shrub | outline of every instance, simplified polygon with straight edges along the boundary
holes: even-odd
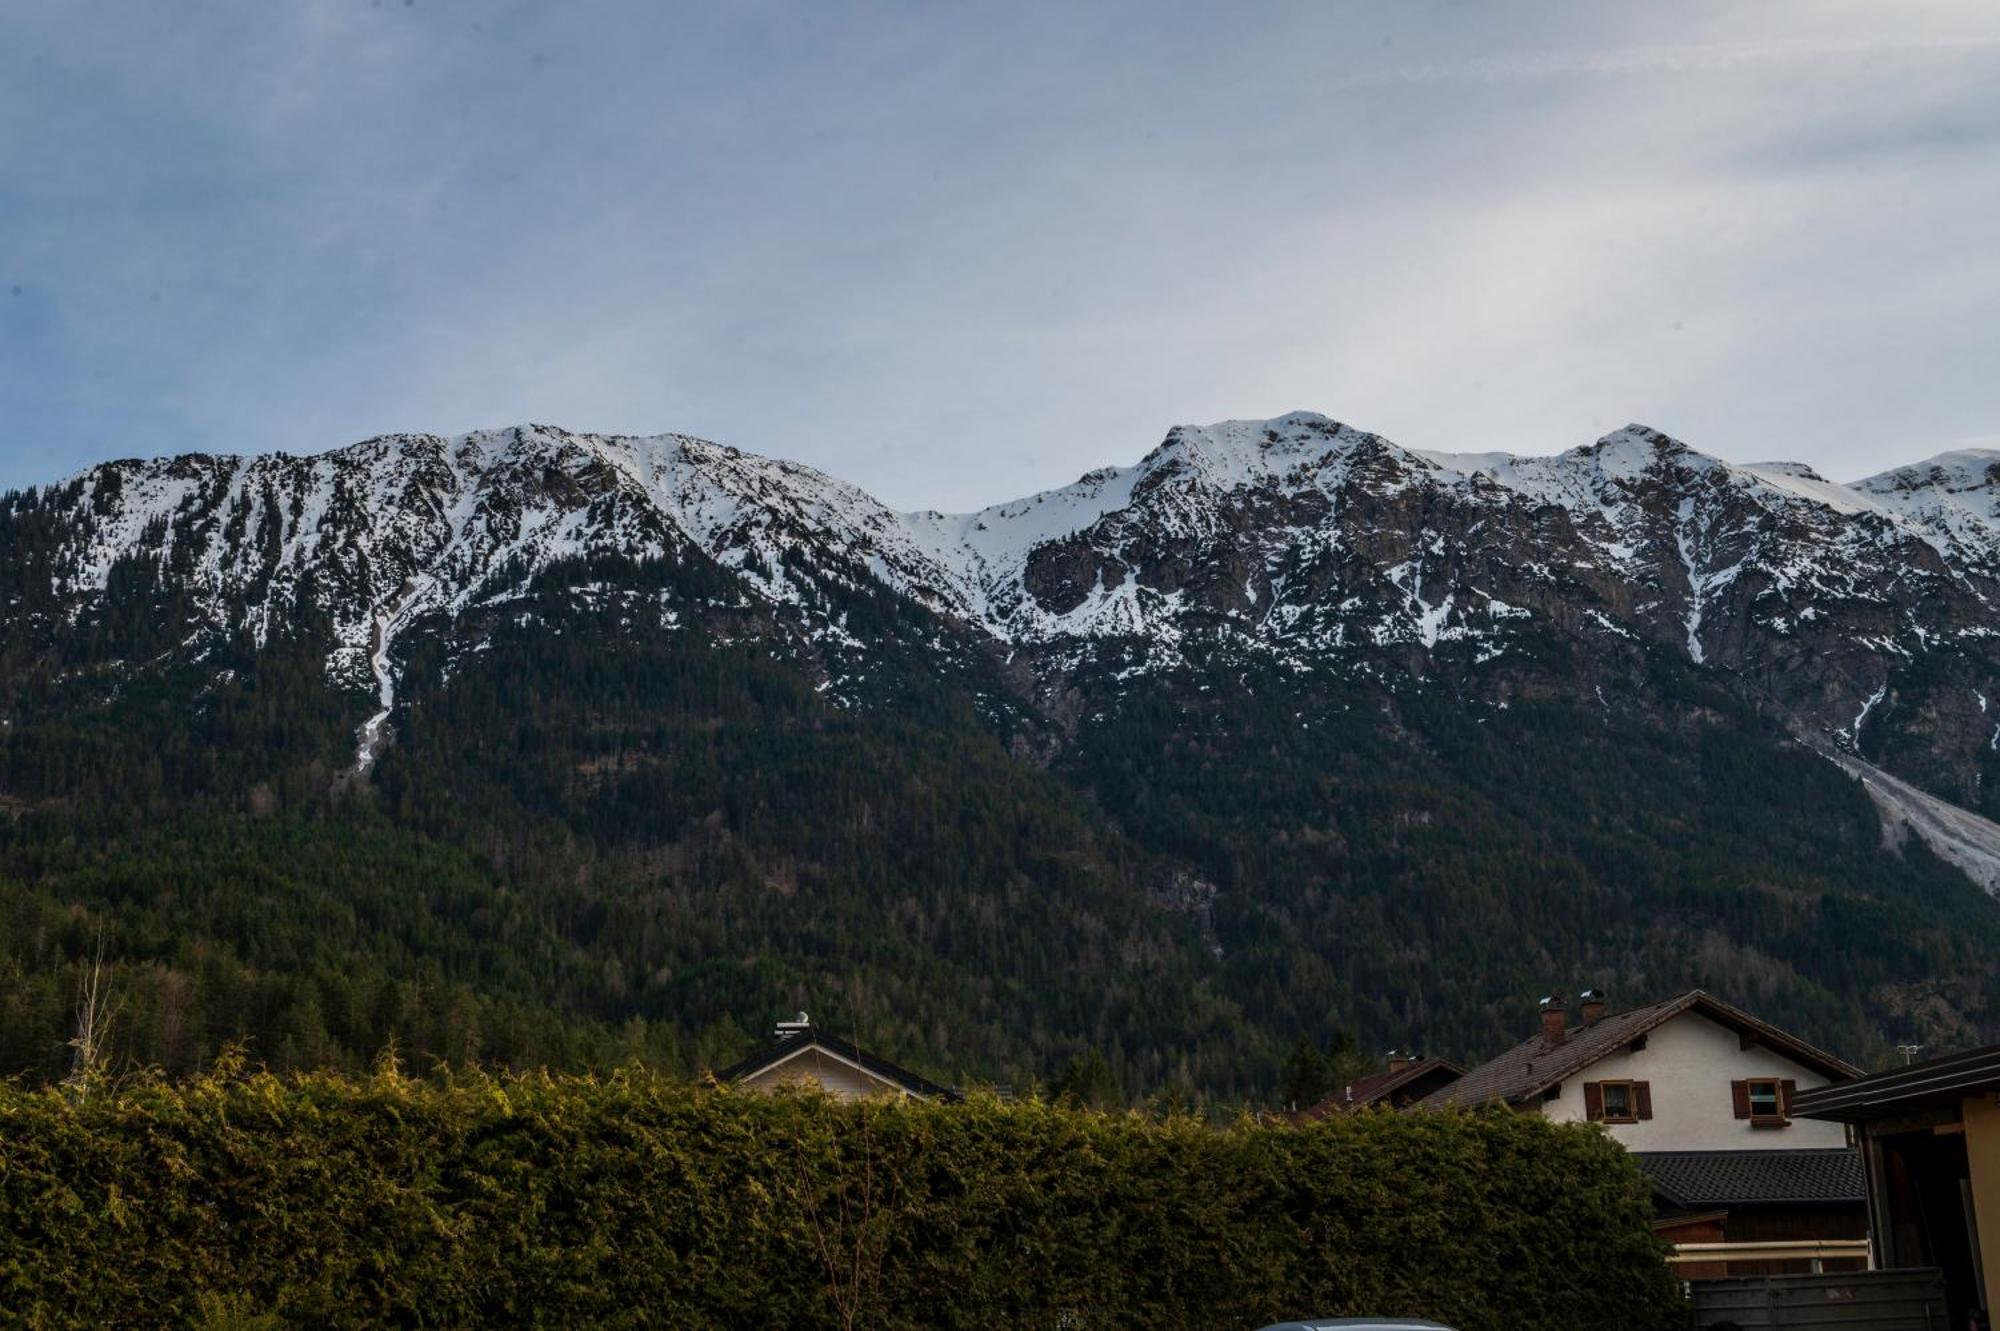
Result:
[[[1433,1317],[1470,1331],[1665,1327],[1678,1315],[1676,1288],[1648,1226],[1648,1192],[1627,1155],[1595,1130],[1515,1115],[1356,1115],[1298,1129],[1094,1113],[1041,1103],[854,1104],[688,1087],[642,1073],[587,1077],[236,1075],[227,1070],[186,1083],[149,1082],[90,1093],[0,1087],[0,1305],[26,1325],[609,1326],[1251,1328],[1282,1317],[1374,1313]]]

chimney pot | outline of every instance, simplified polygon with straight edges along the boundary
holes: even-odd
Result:
[[[1540,1003],[1543,1042],[1547,1045],[1554,1046],[1562,1043],[1565,1037],[1566,1025],[1566,1012],[1562,999],[1552,995],[1543,998]]]
[[[1593,1025],[1605,1015],[1607,1008],[1605,996],[1602,991],[1592,988],[1588,988],[1579,993],[1580,1013],[1583,1022],[1586,1026]]]

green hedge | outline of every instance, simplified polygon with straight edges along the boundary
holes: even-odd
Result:
[[[1432,1316],[1469,1331],[1667,1327],[1679,1312],[1674,1285],[1648,1228],[1647,1191],[1627,1155],[1595,1131],[1513,1115],[1367,1115],[1296,1129],[1101,1115],[1038,1103],[844,1106],[822,1098],[695,1089],[636,1073],[601,1081],[543,1076],[417,1081],[388,1072],[364,1080],[236,1074],[72,1093],[0,1087],[0,1309],[27,1326],[463,1326],[1252,1328],[1282,1317],[1371,1313]]]

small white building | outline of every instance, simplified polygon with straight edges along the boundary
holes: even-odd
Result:
[[[1794,1117],[1794,1096],[1857,1075],[1852,1065],[1697,989],[1665,1001],[1614,1013],[1594,990],[1582,994],[1575,1024],[1560,999],[1544,999],[1537,1034],[1424,1098],[1419,1109],[1505,1107],[1560,1122],[1594,1122],[1634,1154],[1654,1185],[1660,1233],[1675,1243],[1683,1276],[1761,1273],[1858,1265],[1865,1261],[1865,1208],[1860,1162],[1840,1124]]]
[[[777,1023],[773,1043],[716,1075],[721,1082],[760,1091],[813,1085],[839,1100],[858,1100],[883,1096],[935,1100],[954,1099],[954,1091],[862,1050],[852,1043],[816,1030],[802,1011],[794,1020]]]

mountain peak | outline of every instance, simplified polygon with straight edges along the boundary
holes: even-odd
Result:
[[[1746,464],[1744,469],[1766,478],[1776,478],[1780,477],[1811,482],[1818,484],[1831,484],[1826,478],[1810,465],[1804,463],[1783,461],[1769,461]]]
[[[1640,422],[1558,455],[1414,451],[1312,411],[1269,418],[1177,426],[1137,465],[1091,471],[1073,484],[965,514],[894,513],[854,486],[805,466],[678,434],[609,437],[534,423],[455,436],[389,435],[309,458],[185,458],[105,466],[40,500],[63,539],[48,548],[43,573],[70,622],[88,625],[127,589],[112,574],[128,559],[192,609],[176,640],[191,654],[239,632],[260,644],[300,614],[328,625],[328,678],[375,691],[388,718],[407,633],[491,634],[497,607],[528,599],[542,579],[580,579],[579,561],[705,562],[738,596],[818,645],[858,651],[844,608],[856,588],[902,597],[1007,653],[1061,643],[1071,663],[1142,644],[1144,670],[1171,665],[1193,638],[1218,633],[1297,666],[1331,662],[1346,670],[1370,650],[1470,652],[1474,666],[1507,656],[1526,618],[1624,642],[1653,637],[1705,666],[1722,657],[1721,626],[1787,643],[1846,624],[1825,594],[1872,606],[1945,568],[2000,583],[2000,450],[1962,449],[1848,488],[1793,463],[1732,467]],[[1910,656],[1991,632],[1986,623],[1946,623],[1913,602],[1890,647],[1880,623],[1855,621],[1829,651]],[[1872,664],[1827,683],[1813,716],[1845,734],[1881,681]],[[712,599],[648,607],[641,618],[703,615]]]
[[[1139,463],[1146,473],[1181,472],[1213,488],[1230,489],[1345,456],[1361,444],[1377,438],[1316,412],[1297,411],[1266,419],[1231,419],[1204,426],[1182,425],[1171,428],[1162,444]]]
[[[1676,457],[1693,453],[1689,446],[1667,433],[1642,423],[1633,422],[1601,437],[1582,451],[1593,454],[1606,461],[1618,458],[1643,459],[1647,461],[1660,457]]]
[[[1954,490],[1994,485],[2000,478],[2000,448],[1966,448],[1946,451],[1926,459],[1887,470],[1854,483],[1854,488],[1876,492],[1932,487]]]

